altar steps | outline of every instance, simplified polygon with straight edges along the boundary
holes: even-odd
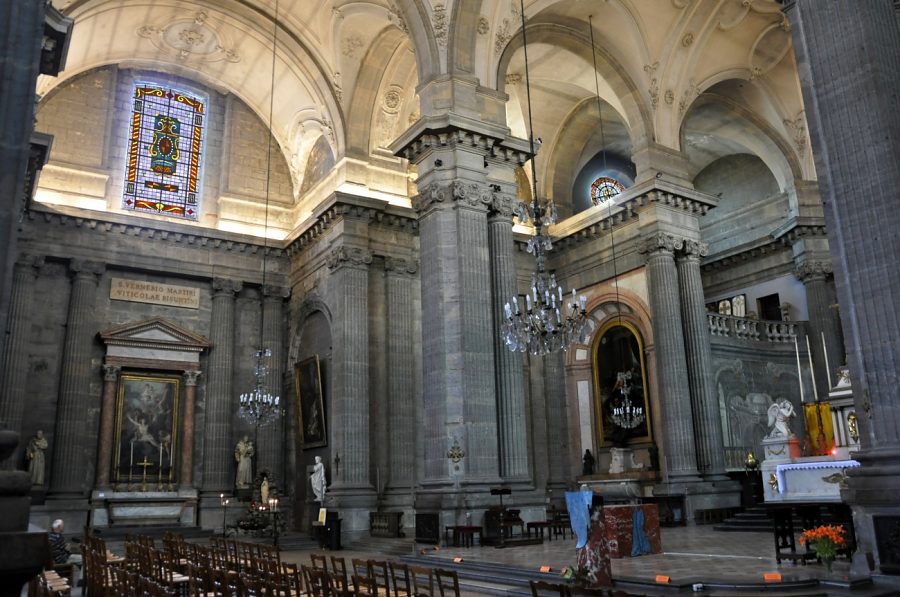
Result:
[[[359,539],[352,541],[345,547],[349,550],[370,553],[377,553],[395,557],[408,556],[417,552],[426,546],[417,547],[412,538],[391,538],[366,536]]]
[[[760,506],[755,506],[741,512],[719,524],[713,526],[714,530],[728,532],[764,532],[771,533],[773,529],[772,524],[767,508]],[[834,519],[827,507],[822,507],[821,512],[821,519],[826,524],[841,522]],[[796,533],[803,532],[802,520],[795,509],[793,515],[794,529]]]
[[[124,542],[127,535],[136,536],[148,536],[160,542],[167,532],[183,536],[186,540],[194,542],[199,541],[207,541],[213,534],[213,530],[196,527],[188,527],[165,525],[142,525],[138,526],[117,526],[93,528],[92,533],[108,542]]]

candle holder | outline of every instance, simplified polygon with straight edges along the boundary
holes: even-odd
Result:
[[[227,528],[226,523],[227,525],[227,509],[229,501],[225,496],[223,492],[220,496],[220,501],[223,511],[223,529],[222,536],[225,537]]]
[[[271,516],[272,522],[271,521],[273,532],[273,546],[278,548],[279,530],[278,517],[280,513],[278,509],[278,498],[270,498],[268,501],[268,509]]]

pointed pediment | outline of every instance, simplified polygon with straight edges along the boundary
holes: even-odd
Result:
[[[199,352],[211,346],[209,340],[203,336],[190,331],[164,318],[152,318],[138,322],[126,324],[100,332],[101,339],[108,346],[128,346],[138,348]]]

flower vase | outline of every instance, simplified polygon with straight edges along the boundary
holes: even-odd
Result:
[[[832,566],[834,561],[834,558],[828,557],[823,557],[822,560],[825,565],[827,573],[831,574],[832,570]]]

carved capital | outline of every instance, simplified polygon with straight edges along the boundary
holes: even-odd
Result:
[[[805,283],[815,280],[823,280],[833,273],[832,265],[830,261],[812,260],[806,260],[796,265],[794,272],[796,277]]]
[[[184,381],[186,387],[196,387],[199,377],[202,375],[202,371],[198,370],[186,370],[183,374]]]
[[[453,199],[462,204],[472,207],[485,207],[492,205],[492,190],[486,185],[478,183],[461,181],[458,180],[453,182]]]
[[[70,271],[74,273],[76,277],[96,279],[98,277],[105,271],[105,264],[98,262],[81,259],[71,259],[69,266]]]
[[[707,256],[709,248],[708,244],[699,241],[689,240],[684,240],[683,245],[683,257],[700,259]]]
[[[103,365],[103,369],[104,381],[109,382],[117,382],[122,367],[114,365]]]
[[[436,205],[445,202],[448,196],[448,189],[435,181],[429,185],[417,195],[412,198],[412,206],[416,213],[421,213]]]
[[[682,249],[684,245],[683,239],[670,234],[659,232],[643,239],[640,246],[640,253],[645,254],[649,257],[654,254],[665,253],[674,254],[674,252]]]
[[[372,252],[367,249],[357,247],[339,246],[331,251],[326,258],[326,264],[328,268],[333,270],[345,266],[360,267],[364,268],[371,264],[373,257]]]
[[[282,300],[288,298],[290,295],[290,289],[282,286],[268,284],[263,287],[262,291],[264,298],[268,300]]]
[[[513,215],[518,202],[517,198],[512,195],[496,191],[492,191],[492,199],[490,207],[491,214],[504,218],[511,218]]]
[[[212,287],[214,292],[214,296],[233,295],[241,291],[243,284],[241,281],[224,278],[214,278],[212,282]]]
[[[407,258],[385,257],[384,262],[384,267],[386,272],[401,274],[415,274],[418,269],[418,263],[415,259]]]

